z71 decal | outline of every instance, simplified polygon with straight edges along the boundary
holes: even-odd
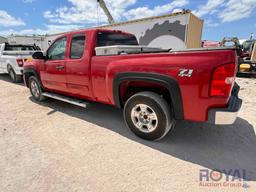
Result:
[[[183,77],[191,77],[193,73],[193,69],[180,69],[178,76]]]

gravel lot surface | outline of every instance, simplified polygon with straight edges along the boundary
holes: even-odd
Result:
[[[28,89],[22,84],[12,84],[7,75],[0,75],[0,192],[24,192],[91,191],[107,192],[118,191],[150,191],[154,192],[181,191],[245,191],[256,191],[256,138],[255,134],[256,116],[256,79],[236,79],[241,87],[240,96],[244,102],[238,119],[233,126],[215,126],[202,123],[178,122],[176,129],[159,142],[151,142],[142,140],[133,135],[124,125],[121,111],[106,105],[96,104],[91,104],[87,110],[65,103],[53,100],[48,100],[42,103],[35,102],[31,97]],[[216,169],[221,170],[238,170],[240,175],[234,182],[226,182],[227,177],[232,181],[231,173],[223,176],[221,180],[215,183],[221,183],[222,186],[209,186],[212,182],[203,182],[210,184],[206,186],[200,186],[199,177],[201,169],[208,171]],[[241,170],[245,170],[247,181],[239,182],[243,178]],[[232,186],[224,186],[225,184],[237,184]],[[242,188],[240,184],[245,184]],[[219,176],[215,174],[215,178]]]

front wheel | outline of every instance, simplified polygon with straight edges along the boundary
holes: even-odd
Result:
[[[37,78],[33,76],[32,75],[29,79],[29,87],[31,94],[36,101],[41,101],[45,100],[45,98],[42,94],[43,92],[40,84]]]
[[[168,104],[165,99],[164,99],[159,95],[155,93],[151,92],[141,92],[136,94],[129,98],[125,105],[124,110],[124,118],[127,125],[131,130],[133,132],[138,136],[144,139],[149,140],[159,140],[165,136],[174,125],[175,123],[172,112]]]

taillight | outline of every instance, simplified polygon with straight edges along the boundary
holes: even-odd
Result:
[[[22,67],[23,65],[23,59],[16,59],[16,61],[19,67]]]
[[[213,74],[211,85],[210,94],[210,96],[219,96],[228,97],[230,94],[232,86],[235,80],[235,64],[225,64],[227,65],[218,66],[220,67],[216,68]]]

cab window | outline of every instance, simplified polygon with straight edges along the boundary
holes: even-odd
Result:
[[[70,56],[71,59],[78,59],[82,58],[84,51],[85,46],[85,42],[86,38],[84,34],[78,34],[73,36],[71,41]]]
[[[120,45],[138,45],[138,42],[135,36],[130,34],[117,33],[109,32],[98,32],[97,37],[97,47],[107,46]]]
[[[61,38],[54,42],[50,48],[49,48],[47,56],[48,60],[61,60],[65,59],[65,55],[66,49],[67,38],[66,37],[62,37],[64,38]]]

